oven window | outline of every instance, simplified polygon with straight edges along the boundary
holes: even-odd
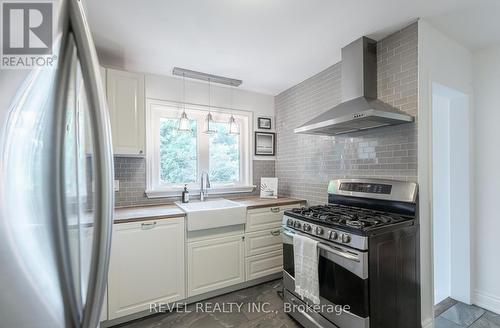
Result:
[[[348,305],[351,309],[348,311],[361,317],[368,317],[369,310],[368,287],[368,279],[365,280],[352,273],[341,266],[322,256],[319,257],[319,278],[320,296],[337,305]]]
[[[290,276],[294,277],[294,258],[293,243],[283,243],[283,262],[284,271],[286,271]]]

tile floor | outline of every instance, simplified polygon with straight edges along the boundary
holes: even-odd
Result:
[[[222,309],[223,304],[241,304],[240,310],[226,312],[222,311],[211,313],[196,311],[195,304],[187,305],[187,311],[160,314],[137,320],[114,327],[115,328],[234,328],[300,328],[301,326],[283,312],[283,303],[277,292],[282,290],[282,280],[277,280],[209,299],[201,303],[215,308],[217,303]],[[472,306],[461,303],[456,303],[437,317],[435,321],[435,328],[500,328],[500,316],[476,306]],[[250,304],[265,305],[266,312],[260,312],[251,308]]]
[[[498,315],[473,305],[468,305],[461,303],[457,303],[451,307],[440,315],[435,320],[435,328],[459,328],[463,327],[478,328],[500,328],[500,315]]]
[[[196,311],[196,305],[192,304],[187,306],[188,311],[192,313],[176,312],[155,315],[114,327],[115,328],[225,328],[297,328],[302,327],[290,317],[283,312],[283,300],[278,296],[277,291],[282,291],[282,286],[281,279],[256,286],[219,296],[202,302],[206,305],[209,304],[215,308],[215,304],[219,304],[222,309],[223,304],[237,303],[241,305],[241,309],[225,313],[220,312],[210,313]],[[262,305],[265,312],[260,312],[253,308],[251,304],[258,304]]]

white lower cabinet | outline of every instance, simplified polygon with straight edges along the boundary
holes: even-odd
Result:
[[[233,285],[244,282],[245,276],[244,239],[242,234],[241,235],[231,236],[187,243],[188,271],[188,296],[190,297]]]
[[[246,269],[247,281],[253,280],[277,273],[282,272],[283,268],[283,254],[282,250],[278,250],[270,253],[253,256],[246,258]]]
[[[162,220],[115,224],[114,226],[110,265],[108,280],[108,316],[109,320],[150,309],[150,303],[169,303],[184,299],[185,293],[184,249],[185,245],[184,230],[184,218],[171,218]]]
[[[247,215],[247,221],[245,229],[245,238],[246,242],[245,249],[245,260],[246,282],[282,272],[283,268],[283,256],[281,227],[284,214],[284,211],[295,207],[299,207],[302,203],[295,203],[281,206],[269,207],[248,210]]]

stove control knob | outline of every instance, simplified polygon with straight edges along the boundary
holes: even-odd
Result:
[[[296,221],[295,220],[294,226],[295,228],[300,229],[302,225],[301,224],[300,222]]]
[[[334,240],[336,240],[338,237],[338,233],[334,231],[330,231],[329,234],[329,239]]]
[[[292,219],[288,219],[287,222],[287,226],[293,227],[294,225],[294,221]]]
[[[346,234],[342,234],[341,237],[342,244],[343,243],[348,243],[352,240],[351,239],[350,235]]]
[[[303,230],[307,232],[310,232],[311,230],[311,226],[308,224],[304,224]]]
[[[315,229],[316,236],[317,235],[322,235],[324,231],[322,227],[317,226]]]

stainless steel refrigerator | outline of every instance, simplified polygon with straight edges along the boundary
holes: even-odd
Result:
[[[0,68],[0,328],[21,328],[94,327],[98,326],[106,286],[110,247],[114,198],[113,191],[113,162],[109,118],[98,61],[82,3],[77,0],[52,0],[53,43],[52,48],[56,61],[53,67],[34,66],[30,68]],[[23,19],[39,20],[35,10]],[[14,30],[9,37],[17,37]],[[11,22],[14,29],[18,22]]]

